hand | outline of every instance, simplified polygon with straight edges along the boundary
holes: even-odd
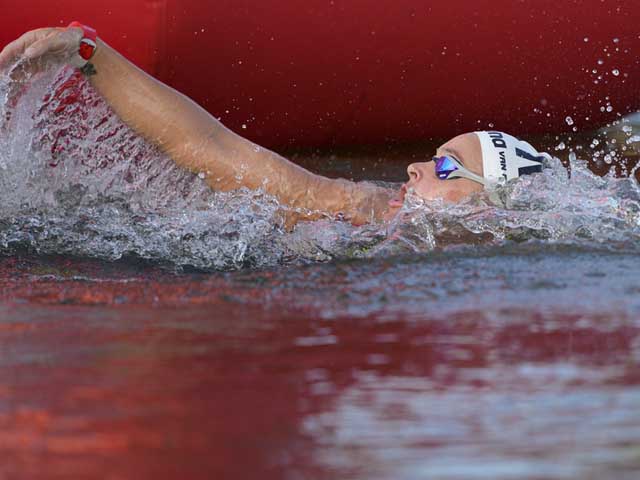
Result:
[[[18,63],[27,62],[31,68],[27,68],[33,73],[38,69],[37,65],[47,64],[49,60],[57,62],[71,63],[78,52],[83,33],[80,28],[43,28],[28,32],[6,46],[0,54],[0,73],[4,73]],[[37,63],[36,60],[43,60]]]
[[[78,57],[79,44],[83,36],[82,30],[78,28],[43,28],[28,32],[6,46],[0,54],[0,82],[5,83],[6,93],[6,104],[0,107],[3,111],[0,120],[0,130],[4,130],[10,121],[13,111],[26,87],[27,82],[33,75],[46,68],[50,63],[72,63],[74,59]]]

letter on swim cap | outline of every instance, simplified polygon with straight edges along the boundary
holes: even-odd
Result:
[[[490,181],[497,182],[501,180],[510,180],[526,174],[541,172],[544,160],[550,157],[547,153],[541,154],[529,144],[503,132],[474,132],[479,137],[482,151],[483,167],[483,177]]]

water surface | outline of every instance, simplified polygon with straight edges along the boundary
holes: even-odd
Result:
[[[100,478],[475,479],[636,479],[640,473],[640,202],[633,152],[639,139],[632,117],[604,136],[548,139],[547,147],[564,157],[541,175],[530,176],[456,206],[423,202],[410,195],[399,217],[389,224],[355,228],[328,218],[287,231],[277,212],[283,207],[262,192],[211,193],[200,177],[177,170],[171,161],[123,126],[96,94],[69,71],[54,69],[37,78],[16,107],[0,102],[0,113],[12,115],[0,144],[0,478]],[[368,153],[365,174],[356,158],[306,157],[310,166],[329,175],[402,181],[402,164],[421,159],[406,153],[389,168],[389,152]]]
[[[362,260],[245,272],[180,275],[133,265],[114,265],[60,258],[5,257],[0,268],[2,303],[0,307],[0,453],[4,459],[0,472],[9,478],[68,478],[71,471],[79,478],[154,476],[161,478],[369,478],[532,479],[636,478],[640,470],[640,300],[640,263],[636,253],[555,249],[540,245],[474,252],[457,252],[370,261]]]

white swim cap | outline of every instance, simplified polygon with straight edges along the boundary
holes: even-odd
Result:
[[[491,182],[507,181],[528,174],[541,172],[544,164],[552,158],[548,153],[540,153],[529,144],[503,132],[493,131],[474,132],[479,137],[481,146],[483,163],[483,177]]]

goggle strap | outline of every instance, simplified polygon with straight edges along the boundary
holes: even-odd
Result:
[[[449,178],[457,177],[466,178],[484,185],[488,185],[490,183],[486,179],[468,170],[461,165],[459,165],[458,169],[450,173]]]

